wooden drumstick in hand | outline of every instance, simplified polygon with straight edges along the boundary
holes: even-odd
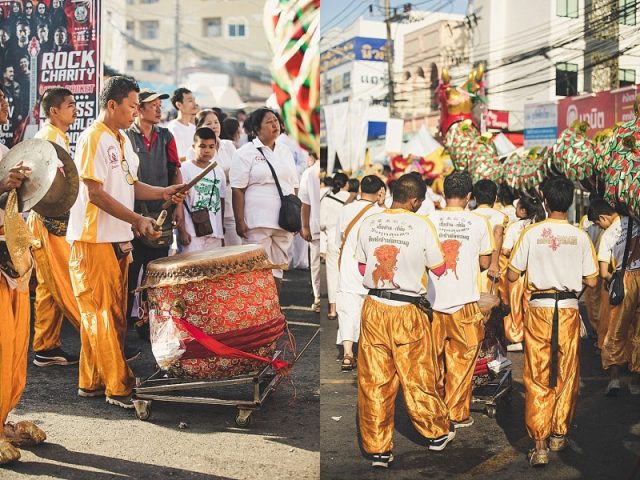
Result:
[[[162,210],[157,219],[155,220],[155,224],[154,229],[157,231],[161,230],[164,223],[166,219],[168,214],[167,210]]]

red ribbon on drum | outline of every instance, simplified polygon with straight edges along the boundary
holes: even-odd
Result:
[[[253,354],[228,346],[213,338],[197,327],[178,317],[173,317],[173,320],[182,328],[186,331],[201,345],[209,351],[220,357],[251,359],[265,362],[270,364],[274,370],[278,371],[289,367],[289,362],[282,360],[273,360]]]

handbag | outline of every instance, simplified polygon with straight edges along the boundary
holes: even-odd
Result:
[[[185,202],[185,207],[190,215],[194,228],[196,237],[201,237],[211,235],[213,232],[213,228],[210,217],[209,212],[217,178],[214,170],[214,181],[207,207],[192,211],[190,211],[188,206]]]
[[[274,179],[281,201],[279,213],[278,223],[281,228],[289,232],[296,233],[300,231],[302,227],[301,214],[302,201],[294,194],[284,195],[275,171],[273,167],[267,159],[261,147],[257,147],[270,169]]]
[[[610,305],[615,306],[621,304],[624,299],[625,294],[624,285],[624,276],[630,251],[631,240],[634,221],[631,217],[628,217],[628,223],[625,247],[621,269],[614,272],[608,286],[609,300]]]
[[[139,239],[144,245],[150,248],[169,248],[173,242],[173,225],[171,221],[166,221],[161,228],[161,234],[159,238],[155,239],[150,239],[142,235]],[[142,212],[143,216],[157,219],[161,212],[149,212],[145,203],[142,203]],[[169,209],[168,215],[172,215],[174,206]]]

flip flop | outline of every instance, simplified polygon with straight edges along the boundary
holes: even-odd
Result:
[[[16,461],[20,459],[21,455],[20,451],[13,445],[12,445],[8,439],[0,437],[0,464],[5,464],[10,463]]]
[[[346,372],[354,370],[356,367],[356,361],[354,357],[349,355],[345,355],[342,361],[341,366],[341,371]]]
[[[21,421],[15,424],[11,422],[7,422],[4,427],[4,433],[7,439],[12,445],[21,447],[38,445],[42,443],[46,440],[46,436],[45,432],[33,423],[28,421]]]

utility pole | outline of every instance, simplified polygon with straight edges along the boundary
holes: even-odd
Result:
[[[388,69],[388,96],[390,116],[392,119],[395,115],[395,89],[393,73],[393,48],[391,34],[391,13],[390,0],[384,0],[384,11],[386,27],[386,57]]]
[[[179,60],[180,50],[180,11],[179,0],[175,0],[175,8],[174,41],[175,46],[174,55],[174,82],[177,88],[179,87],[180,77]]]

